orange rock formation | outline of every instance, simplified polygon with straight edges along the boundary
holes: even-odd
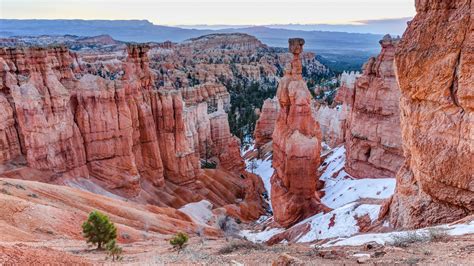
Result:
[[[272,99],[266,99],[263,104],[261,112],[254,131],[255,143],[256,148],[259,148],[268,142],[272,141],[272,136],[280,108],[277,97]]]
[[[321,134],[318,123],[313,116],[311,105],[311,95],[301,75],[302,69],[300,55],[303,49],[304,39],[289,39],[289,49],[293,56],[290,68],[280,82],[277,93],[280,106],[280,111],[273,135],[273,166],[275,171],[271,179],[272,186],[271,197],[275,221],[282,226],[287,227],[311,215],[327,209],[321,202],[316,192],[318,178],[316,173],[320,164]]]
[[[397,74],[401,91],[401,121],[404,153],[406,158],[403,166],[397,175],[397,188],[390,207],[390,223],[396,227],[421,227],[433,224],[451,222],[474,212],[474,77],[474,2],[469,0],[452,1],[436,0],[416,0],[417,15],[410,23],[399,45],[396,55]]]
[[[223,86],[203,85],[193,90],[182,91],[167,87],[158,89],[155,83],[155,73],[149,68],[148,45],[127,45],[127,58],[106,68],[84,67],[76,55],[64,47],[44,48],[0,48],[0,164],[0,175],[12,178],[31,179],[51,183],[70,185],[102,194],[111,193],[140,202],[145,202],[163,206],[179,207],[186,203],[208,198],[215,192],[222,198],[213,196],[211,200],[217,208],[233,204],[233,213],[244,214],[243,220],[248,220],[262,214],[265,206],[260,196],[264,190],[261,181],[245,177],[243,160],[240,156],[238,140],[230,134],[226,113],[222,110],[229,104],[229,95]],[[199,163],[203,143],[207,140],[213,144],[212,155],[217,157],[219,170],[202,170]],[[218,106],[217,110],[208,111],[207,104]],[[253,213],[239,210],[241,206],[245,209],[254,209]]]
[[[381,52],[377,58],[371,58],[364,66],[363,74],[356,81],[351,112],[346,135],[346,147],[347,159],[345,167],[346,171],[354,177],[365,178],[394,177],[402,164],[403,158],[401,144],[401,135],[399,113],[399,100],[400,92],[395,76],[394,57],[398,39],[393,39],[387,34],[380,42],[382,48]]]

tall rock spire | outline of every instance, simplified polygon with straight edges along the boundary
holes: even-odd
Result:
[[[328,210],[321,202],[316,192],[318,182],[317,169],[320,164],[321,131],[318,123],[312,115],[311,104],[311,95],[302,77],[302,66],[300,56],[303,50],[304,40],[298,38],[289,40],[289,49],[293,56],[290,69],[287,69],[285,75],[280,82],[277,93],[280,106],[280,110],[273,135],[273,166],[275,170],[271,180],[272,186],[271,197],[275,221],[282,226],[287,227],[301,220],[318,212]]]

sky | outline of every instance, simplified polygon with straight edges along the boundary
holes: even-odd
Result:
[[[353,24],[357,21],[367,20],[411,17],[415,15],[414,0],[310,0],[298,1],[240,0],[187,1],[179,0],[172,1],[154,0],[0,0],[0,18],[29,19],[145,19],[160,25],[223,25],[258,25],[281,24]]]

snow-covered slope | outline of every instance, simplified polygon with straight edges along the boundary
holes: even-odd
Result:
[[[202,225],[206,225],[211,219],[213,215],[212,210],[213,204],[206,200],[202,200],[198,202],[189,203],[185,205],[179,209],[182,213],[183,212],[189,216],[197,223]]]
[[[334,209],[341,207],[347,204],[364,198],[377,199],[385,199],[391,196],[394,192],[396,183],[395,178],[383,178],[373,179],[369,178],[365,179],[356,179],[352,177],[344,171],[345,157],[345,149],[343,145],[339,147],[335,148],[323,163],[319,170],[322,174],[320,180],[325,181],[325,188],[324,186],[325,196],[320,200],[327,206]]]
[[[420,238],[429,238],[431,234],[444,234],[452,236],[464,235],[469,234],[474,234],[474,221],[469,221],[471,222],[458,224],[448,225],[442,225],[434,227],[408,231],[393,232],[387,233],[363,234],[346,238],[340,238],[332,240],[322,245],[323,247],[336,246],[357,246],[365,244],[371,242],[375,242],[381,244],[388,244],[392,243],[398,239],[408,238],[415,234]]]
[[[326,182],[324,188],[325,196],[321,199],[324,204],[333,209],[331,212],[317,214],[302,221],[288,229],[276,228],[269,228],[262,232],[244,231],[242,234],[250,240],[257,242],[262,242],[274,237],[283,241],[300,242],[313,242],[317,240],[334,238],[347,237],[351,236],[360,232],[360,219],[369,224],[377,220],[381,206],[381,200],[388,198],[394,193],[395,185],[395,178],[373,179],[356,179],[347,174],[344,170],[345,158],[345,148],[341,146],[331,150],[318,171],[321,173],[320,179]],[[256,160],[252,168],[256,174],[260,175],[263,181],[268,185],[267,189],[270,188],[270,178],[273,171],[271,167],[271,160]]]
[[[265,188],[267,192],[268,198],[269,200],[271,197],[271,183],[270,181],[274,171],[272,167],[272,162],[271,158],[272,158],[271,154],[268,154],[261,159],[255,158],[250,158],[252,159],[247,158],[245,159],[246,169],[247,171],[255,174],[259,176],[262,180]],[[250,152],[255,151],[254,145],[252,145],[247,149],[242,151],[242,156],[246,157],[244,155]],[[268,203],[271,209],[270,201]],[[255,152],[256,154],[259,152]]]

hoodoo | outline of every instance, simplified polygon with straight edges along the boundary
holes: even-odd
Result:
[[[396,227],[418,228],[434,224],[451,222],[474,213],[474,91],[473,86],[474,80],[473,70],[474,66],[474,2],[469,0],[452,1],[436,0],[418,0],[416,3],[417,15],[410,23],[398,47],[395,58],[401,94],[400,106],[403,148],[406,159],[404,164],[397,175],[397,188],[390,207],[390,223]]]
[[[272,141],[272,136],[279,111],[279,106],[278,99],[274,98],[270,98],[265,100],[263,104],[260,116],[256,124],[254,135],[255,139],[255,146],[258,148],[262,147],[265,144]]]
[[[372,57],[364,66],[363,74],[356,81],[353,96],[352,108],[346,133],[346,141],[347,161],[345,167],[346,171],[354,177],[363,178],[373,178],[394,177],[403,162],[402,144],[399,114],[399,103],[400,91],[396,79],[394,65],[395,50],[400,39],[386,35],[380,42],[382,49],[377,58]]]
[[[319,125],[313,116],[311,105],[311,95],[302,77],[302,66],[300,55],[303,49],[304,39],[289,39],[289,49],[293,56],[291,63],[291,68],[287,70],[280,82],[277,92],[280,108],[273,135],[273,166],[275,171],[271,179],[272,188],[271,197],[275,221],[282,226],[287,227],[311,215],[327,209],[321,202],[316,192],[318,182],[317,169],[320,164],[321,134]]]

